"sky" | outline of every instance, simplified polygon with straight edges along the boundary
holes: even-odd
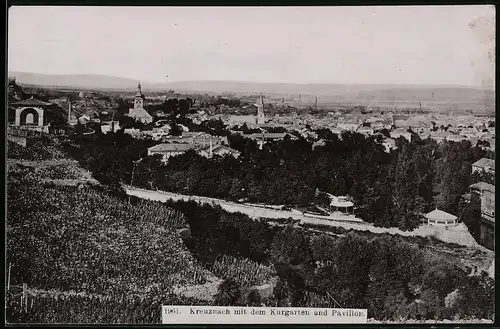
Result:
[[[372,7],[13,7],[9,8],[8,39],[8,70],[50,74],[98,74],[122,77],[151,82],[163,82],[201,80],[225,80],[259,82],[299,83],[384,84],[413,84],[477,86],[494,83],[494,6],[434,6]]]

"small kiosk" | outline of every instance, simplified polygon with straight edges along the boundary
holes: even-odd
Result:
[[[345,213],[350,213],[348,212],[354,213],[354,203],[348,200],[349,199],[345,196],[330,196],[331,200],[330,206],[330,210],[334,209],[335,211],[339,211]]]
[[[436,208],[436,209],[426,214],[425,217],[427,220],[427,224],[430,226],[437,226],[444,227],[453,226],[457,224],[457,216],[448,213],[443,211]]]

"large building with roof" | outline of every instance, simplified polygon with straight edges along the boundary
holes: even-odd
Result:
[[[495,208],[495,186],[491,184],[484,182],[479,182],[471,185],[470,188],[471,194],[475,194],[480,197],[481,209],[481,216],[479,242],[482,245],[490,249],[494,250],[494,240]]]
[[[241,153],[240,152],[225,145],[220,144],[218,145],[210,145],[204,148],[201,148],[198,152],[200,155],[209,158],[213,157],[214,155],[221,156],[230,155],[234,157],[234,158],[238,158],[239,157]]]
[[[495,174],[495,160],[486,158],[483,158],[479,160],[472,164],[472,173],[479,172],[479,173],[483,172]]]
[[[177,156],[183,154],[188,151],[197,149],[197,146],[194,144],[182,144],[166,143],[162,143],[164,144],[159,144],[155,146],[148,148],[148,156],[160,155],[162,159],[162,162],[166,163],[172,157]]]
[[[145,96],[142,94],[141,85],[139,82],[136,95],[134,97],[134,107],[130,109],[129,110],[128,116],[135,119],[137,121],[139,121],[145,123],[150,123],[153,121],[153,117],[144,109]]]

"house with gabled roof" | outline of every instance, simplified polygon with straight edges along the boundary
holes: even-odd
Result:
[[[472,164],[472,173],[477,172],[482,172],[484,171],[488,173],[495,173],[495,160],[486,158],[483,158],[479,160]]]
[[[234,158],[238,158],[239,157],[241,153],[238,151],[227,146],[222,144],[217,144],[219,145],[211,145],[207,147],[203,148],[198,151],[198,153],[202,156],[209,158],[213,157],[214,155],[223,156],[228,155],[228,154],[234,157]]]

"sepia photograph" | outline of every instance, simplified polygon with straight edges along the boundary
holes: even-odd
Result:
[[[495,9],[494,5],[387,6],[10,6],[7,13],[5,240],[5,325],[27,324],[377,324],[495,324]]]

